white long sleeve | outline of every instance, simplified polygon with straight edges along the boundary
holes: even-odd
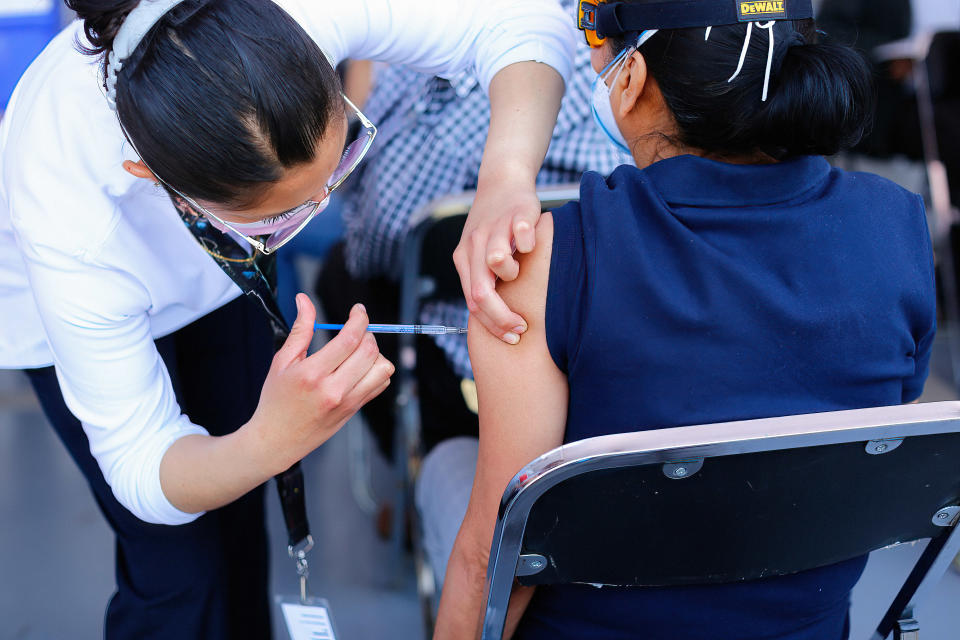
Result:
[[[14,285],[0,288],[0,366],[31,367],[54,363],[66,405],[82,424],[95,459],[118,501],[145,522],[182,525],[199,517],[176,509],[162,492],[159,464],[170,445],[183,435],[208,433],[180,411],[169,375],[153,341],[234,299],[240,292],[197,245],[177,217],[166,196],[148,182],[135,179],[123,170],[124,144],[116,118],[103,103],[96,61],[75,51],[76,25],[60,35],[35,63],[15,93],[0,129],[0,280]]]
[[[417,70],[447,77],[472,67],[483,87],[487,90],[495,74],[508,65],[523,61],[543,62],[556,69],[566,81],[572,72],[575,47],[575,26],[557,0],[367,0],[344,2],[326,2],[314,0],[274,0],[297,20],[335,63],[348,58],[372,60],[411,67]]]
[[[165,497],[160,482],[159,468],[162,458],[174,441],[187,434],[208,434],[180,411],[167,370],[154,344],[149,317],[140,307],[149,307],[149,297],[142,284],[116,264],[100,263],[96,257],[78,259],[43,247],[26,254],[30,284],[34,290],[45,329],[55,355],[55,365],[65,402],[82,424],[92,452],[117,500],[144,521],[161,524],[180,524],[192,521],[200,514],[187,514],[175,508]]]

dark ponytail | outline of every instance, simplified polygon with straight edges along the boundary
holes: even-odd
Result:
[[[82,46],[83,51],[89,54],[98,54],[109,50],[112,46],[113,41],[125,17],[139,4],[139,0],[65,0],[66,6],[77,14],[84,22],[84,32],[92,47]]]
[[[118,74],[116,103],[120,121],[145,163],[172,187],[195,199],[240,209],[251,206],[287,169],[314,160],[317,147],[331,125],[344,116],[339,78],[321,50],[298,23],[271,0],[185,0],[166,14],[144,38]],[[84,31],[91,46],[82,48],[91,54],[108,52],[124,19],[140,0],[65,0],[84,21]]]
[[[746,34],[746,24],[713,27],[708,39],[703,28],[660,31],[640,48],[646,63],[678,125],[675,144],[701,150],[718,157],[763,154],[779,160],[801,155],[832,155],[857,143],[865,133],[872,114],[873,91],[870,70],[862,56],[849,47],[818,43],[813,20],[793,22],[780,21],[773,26],[775,50],[767,102],[761,100],[769,48],[768,31],[754,27],[743,69],[733,82],[727,82],[736,69]],[[613,42],[616,51],[627,43],[622,40]]]
[[[858,143],[865,133],[871,118],[873,95],[870,69],[860,54],[848,47],[829,44],[816,43],[789,48],[778,73],[769,103],[758,115],[759,148],[774,157],[805,155],[833,155]]]

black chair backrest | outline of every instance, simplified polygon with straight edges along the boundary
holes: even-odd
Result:
[[[540,554],[548,560],[545,570],[519,579],[523,584],[594,583],[629,586],[665,586],[743,581],[792,573],[851,559],[895,543],[935,537],[945,532],[931,520],[943,506],[960,505],[960,432],[911,438],[885,455],[868,455],[863,442],[709,458],[700,470],[680,479],[668,476],[657,462],[596,470],[574,476],[548,489],[530,509],[520,554]],[[640,564],[624,560],[643,557]]]
[[[588,583],[628,586],[661,586],[726,583],[790,574],[847,560],[893,544],[928,538],[932,541],[881,624],[882,639],[912,607],[930,576],[947,565],[960,548],[960,536],[955,525],[960,513],[960,403],[938,403],[827,413],[612,435],[566,445],[532,462],[514,478],[504,495],[491,553],[484,638],[499,638],[512,580],[529,585]]]
[[[463,213],[435,220],[424,228],[420,256],[420,273],[425,277],[429,277],[432,283],[430,290],[424,291],[420,303],[435,300],[454,301],[463,300],[463,292],[458,274],[453,263],[452,254],[460,239],[467,216]]]

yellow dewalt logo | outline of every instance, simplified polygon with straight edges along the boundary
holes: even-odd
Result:
[[[750,21],[760,19],[773,19],[786,17],[785,4],[785,0],[754,0],[756,1],[739,2],[738,7],[739,19],[742,21]]]

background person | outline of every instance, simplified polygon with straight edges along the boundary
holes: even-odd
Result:
[[[738,24],[736,15],[711,28],[686,4],[685,24],[657,32],[657,19],[639,2],[628,2],[622,31],[605,24],[593,63],[600,76],[593,104],[610,139],[631,149],[637,167],[620,167],[607,179],[588,172],[581,183],[581,200],[540,218],[535,251],[522,259],[519,279],[500,288],[506,303],[526,316],[530,327],[517,348],[506,348],[474,321],[468,338],[479,393],[480,442],[470,503],[449,562],[435,635],[437,639],[474,637],[482,617],[488,554],[500,499],[509,479],[526,463],[562,443],[610,433],[894,404],[918,399],[927,376],[935,325],[935,296],[931,248],[921,199],[882,178],[832,169],[823,157],[858,142],[867,120],[871,94],[865,62],[848,48],[819,44],[812,20]],[[737,584],[655,589],[563,585],[513,589],[506,636],[528,639],[678,637],[693,640],[745,639],[840,640],[849,636],[849,593],[865,566],[865,557],[798,574]],[[448,469],[441,444],[425,462],[423,476]]]
[[[475,67],[495,106],[482,174],[486,203],[495,213],[522,208],[533,197],[533,178],[546,150],[570,64],[572,31],[562,10],[551,0],[476,2],[369,0],[357,2],[238,0],[69,0],[81,19],[61,33],[23,76],[0,126],[0,339],[0,367],[26,369],[46,413],[84,474],[117,537],[117,591],[108,608],[105,633],[112,638],[269,638],[262,484],[327,440],[362,404],[386,388],[393,369],[367,333],[364,308],[354,307],[345,329],[323,349],[308,358],[314,312],[308,298],[299,295],[299,321],[271,364],[273,329],[253,295],[239,298],[240,288],[213,260],[237,266],[240,276],[270,287],[270,263],[247,245],[275,246],[299,231],[359,158],[342,156],[349,111],[332,65],[344,57],[379,59],[440,74]],[[90,51],[112,53],[105,83],[100,59],[82,55],[78,44]]]

